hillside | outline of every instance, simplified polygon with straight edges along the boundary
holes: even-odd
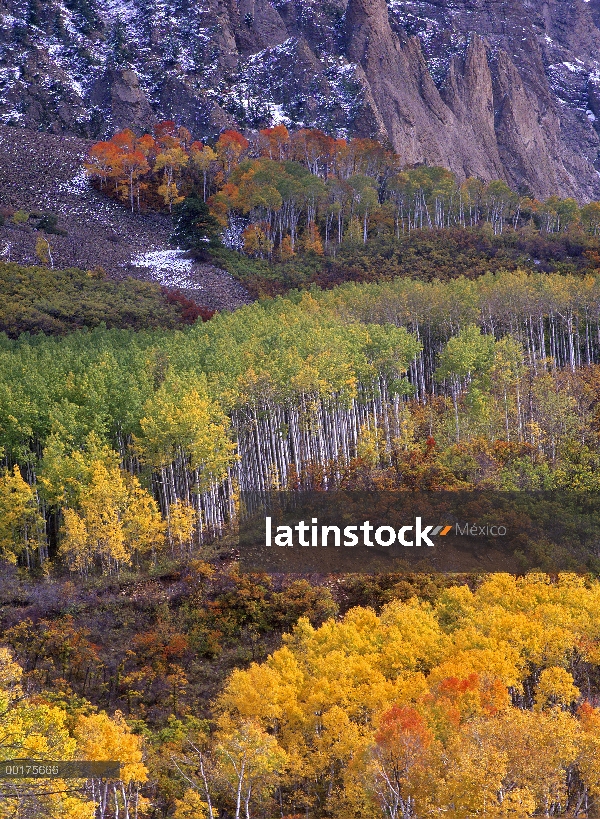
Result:
[[[48,232],[55,266],[61,269],[73,267],[90,270],[101,268],[111,277],[120,280],[129,277],[157,281],[164,285],[181,289],[189,298],[211,309],[232,309],[248,301],[245,291],[227,273],[211,265],[200,265],[184,258],[168,244],[173,225],[169,216],[155,213],[139,215],[97,193],[87,181],[82,165],[90,146],[89,141],[71,136],[60,136],[0,125],[0,202],[4,215],[4,223],[0,228],[0,251],[2,259],[29,265],[39,263],[35,251],[37,232],[35,228],[43,214],[55,214],[57,232]],[[15,216],[19,211],[23,214],[21,221]]]
[[[600,815],[600,0],[98,0],[0,0],[0,819],[593,819]]]
[[[278,122],[388,140],[407,162],[445,165],[460,177],[503,178],[512,188],[527,188],[537,197],[574,195],[581,200],[597,197],[600,189],[598,173],[600,98],[600,5],[598,0],[565,0],[540,5],[526,0],[497,0],[416,3],[407,0],[333,0],[324,4],[308,0],[245,0],[197,4],[176,0],[4,0],[0,1],[0,121],[41,130],[98,138],[132,124],[143,131],[157,119],[171,118],[188,127],[196,137],[214,136],[225,127],[259,128]]]

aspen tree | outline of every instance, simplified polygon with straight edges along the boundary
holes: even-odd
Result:
[[[279,774],[283,771],[287,761],[287,755],[279,746],[275,737],[268,734],[258,726],[246,721],[238,728],[222,727],[219,734],[215,752],[221,763],[219,773],[223,782],[230,792],[234,808],[235,819],[240,819],[243,812],[246,819],[250,816],[250,806],[254,800],[264,800],[274,788]]]
[[[8,649],[0,647],[0,759],[71,760],[75,755],[76,743],[69,733],[68,727],[69,719],[65,711],[40,697],[32,698],[26,695],[22,687],[22,668],[14,661]],[[86,800],[82,794],[73,793],[73,784],[53,777],[53,779],[40,779],[32,783],[26,779],[0,782],[0,819],[11,819],[16,816],[30,818],[43,815],[49,819],[93,819],[95,813],[93,802]]]
[[[14,466],[12,472],[6,470],[0,477],[0,553],[3,558],[13,563],[22,557],[27,567],[31,567],[37,551],[40,563],[43,562],[44,553],[41,542],[43,535],[43,520],[40,514],[38,499],[32,487],[24,481],[18,466]]]
[[[120,712],[116,712],[114,719],[102,712],[88,716],[80,716],[77,721],[74,732],[77,743],[77,750],[88,760],[113,760],[121,763],[121,777],[117,780],[102,780],[94,781],[94,793],[99,812],[103,816],[111,804],[116,817],[121,809],[126,819],[132,819],[140,813],[146,805],[146,800],[140,795],[140,785],[148,780],[148,771],[143,761],[144,754],[142,741],[140,736],[133,734]]]

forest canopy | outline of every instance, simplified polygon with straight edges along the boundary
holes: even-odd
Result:
[[[0,352],[0,430],[6,471],[2,479],[3,520],[0,538],[6,557],[34,568],[45,562],[51,551],[75,572],[114,571],[142,560],[154,560],[162,550],[181,555],[225,530],[234,515],[237,492],[285,488],[399,488],[594,489],[598,486],[599,279],[518,272],[430,283],[399,279],[389,283],[345,286],[257,303],[182,331],[135,332],[100,329],[72,334],[63,339],[41,336],[2,341]]]
[[[389,602],[377,616],[372,609],[354,608],[342,619],[315,628],[304,618],[267,661],[233,673],[217,703],[217,760],[224,744],[249,751],[260,736],[268,761],[237,775],[247,805],[276,794],[294,814],[337,817],[382,815],[389,817],[578,815],[599,792],[598,743],[598,713],[589,685],[596,679],[598,583],[563,574],[555,584],[542,574],[520,579],[500,574],[486,578],[475,592],[462,585],[444,590],[433,607],[416,599]]]
[[[596,238],[600,229],[600,202],[591,202],[580,208],[575,200],[553,196],[541,202],[527,193],[515,193],[501,179],[485,183],[473,177],[461,183],[452,172],[440,167],[404,167],[402,158],[373,139],[336,139],[314,129],[303,129],[290,133],[283,124],[262,130],[249,138],[234,130],[224,130],[212,145],[193,140],[189,131],[170,120],[156,124],[153,134],[137,135],[128,129],[92,146],[84,168],[97,186],[108,195],[127,203],[131,209],[173,209],[189,195],[208,205],[213,218],[212,233],[222,226],[225,243],[253,257],[284,261],[299,253],[334,253],[344,244],[366,244],[369,240],[386,236],[398,238],[417,229],[472,228],[485,225],[494,237],[507,230],[527,227],[545,234],[561,234],[576,228]],[[203,224],[210,236],[209,223],[204,215]]]

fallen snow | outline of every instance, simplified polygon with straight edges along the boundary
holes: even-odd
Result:
[[[270,114],[271,120],[273,126],[283,124],[289,127],[289,126],[293,124],[292,120],[284,114],[283,107],[281,104],[269,103],[270,110]]]
[[[154,280],[165,286],[186,289],[202,290],[204,288],[192,277],[193,265],[192,260],[184,257],[185,250],[177,249],[152,251],[135,255],[132,259],[132,264],[138,267],[146,268]]]
[[[89,187],[89,180],[85,168],[82,167],[72,179],[62,182],[58,186],[58,190],[62,193],[69,193],[77,195],[82,195]]]
[[[99,3],[100,10],[104,17],[111,21],[119,19],[125,22],[131,21],[136,15],[136,9],[134,4],[129,0],[104,0]]]

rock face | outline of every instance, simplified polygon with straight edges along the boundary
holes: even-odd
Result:
[[[332,133],[375,137],[389,142],[408,164],[442,164],[464,178],[472,174],[487,181],[496,177],[537,196],[572,195],[583,201],[600,195],[600,0],[326,0],[43,0],[0,0],[0,122],[52,132],[99,138],[127,125],[143,132],[158,118],[171,118],[189,127],[195,137],[211,137],[226,127],[257,128],[281,122],[294,126],[318,127]]]
[[[152,109],[144,93],[140,87],[139,79],[136,73],[131,69],[121,70],[110,68],[93,84],[90,95],[90,103],[97,109],[107,112],[106,126],[115,131],[130,127],[139,131],[150,130],[155,119]]]

